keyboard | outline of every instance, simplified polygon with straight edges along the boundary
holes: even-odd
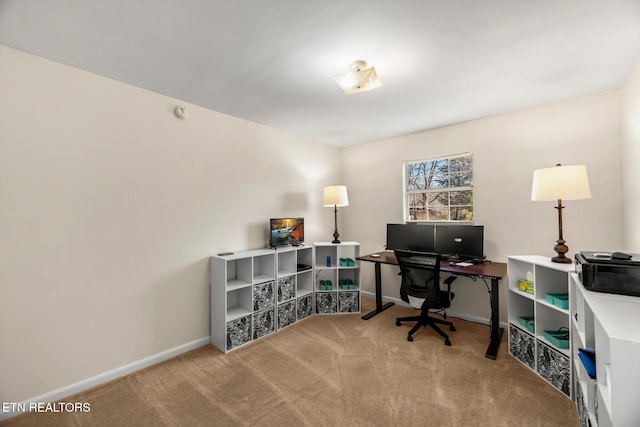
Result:
[[[437,258],[417,256],[411,256],[408,262],[415,265],[429,266],[432,267],[436,265]]]

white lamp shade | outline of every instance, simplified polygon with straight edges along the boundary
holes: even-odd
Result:
[[[346,186],[342,185],[338,185],[334,186],[330,186],[324,187],[323,194],[323,207],[331,207],[335,206],[340,207],[349,205],[348,198],[347,190]]]
[[[591,194],[586,165],[574,165],[570,166],[559,166],[548,168],[534,170],[531,198],[532,201],[578,200],[591,198]]]

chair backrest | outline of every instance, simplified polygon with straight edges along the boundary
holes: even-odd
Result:
[[[439,308],[440,300],[440,271],[441,255],[437,253],[410,251],[394,250],[401,272],[402,279],[400,293],[402,299],[408,302],[408,295],[426,300],[427,308]]]

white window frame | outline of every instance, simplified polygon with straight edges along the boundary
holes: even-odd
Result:
[[[469,152],[460,153],[423,159],[404,161],[402,166],[403,180],[403,215],[406,222],[433,223],[445,223],[468,224],[472,224],[475,209],[475,205],[473,199],[473,175],[474,171],[473,160],[473,153]],[[407,165],[416,163],[445,160],[449,162],[453,159],[471,156],[471,185],[456,187],[451,187],[451,181],[448,186],[444,188],[439,188],[419,190],[408,190],[409,181]],[[410,208],[408,205],[408,195],[411,194],[443,192],[450,193],[458,191],[471,191],[471,219],[467,220],[451,220],[449,214],[449,219],[414,219],[410,218]],[[449,196],[449,202],[447,206],[450,210],[451,206]],[[428,206],[425,213],[428,215]]]

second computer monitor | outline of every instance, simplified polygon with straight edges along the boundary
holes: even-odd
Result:
[[[387,243],[386,248],[389,250],[410,250],[426,252],[434,252],[434,226],[429,224],[387,224]]]
[[[484,234],[484,226],[460,225],[439,225],[436,229],[435,244],[435,251],[446,256],[457,258],[462,260],[481,261],[484,257],[484,250],[483,246]]]

